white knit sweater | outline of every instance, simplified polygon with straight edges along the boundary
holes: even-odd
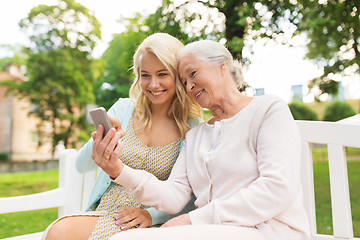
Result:
[[[232,118],[219,121],[214,125],[210,125],[206,122],[194,128],[187,133],[183,148],[168,180],[161,182],[147,172],[132,169],[126,166],[115,182],[124,186],[143,204],[154,206],[161,211],[172,213],[180,212],[191,197],[193,192],[197,198],[195,203],[197,209],[189,213],[192,224],[223,224],[252,227],[256,227],[272,240],[302,240],[309,239],[309,229],[305,211],[302,204],[302,195],[300,179],[300,136],[296,125],[286,104],[275,96],[256,97],[243,109]]]

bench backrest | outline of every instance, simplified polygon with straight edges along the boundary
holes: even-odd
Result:
[[[351,125],[339,123],[304,121],[297,121],[302,137],[302,161],[301,165],[302,177],[302,182],[304,194],[304,204],[310,221],[312,240],[345,239],[360,240],[360,238],[353,238],[353,232],[346,159],[345,150],[344,146],[360,148],[360,125]],[[96,171],[91,172],[84,174],[79,174],[75,168],[75,160],[78,153],[73,149],[69,149],[64,151],[60,158],[59,165],[59,188],[41,193],[15,197],[0,198],[0,214],[57,207],[59,208],[59,216],[61,216],[85,210],[87,204],[87,200],[97,175]],[[330,175],[331,195],[332,212],[333,220],[333,236],[317,234],[316,223],[313,170],[312,151],[313,143],[323,144],[327,145]]]
[[[78,173],[75,167],[75,160],[78,153],[75,149],[67,149],[61,154],[59,162],[59,188],[44,192],[22,196],[8,197],[0,198],[0,214],[50,208],[58,208],[58,215],[61,216],[77,212],[82,211],[86,208],[87,200],[93,185],[95,181],[97,172],[95,171],[84,174]]]
[[[300,130],[302,141],[302,170],[302,182],[304,193],[304,203],[310,222],[312,239],[320,240],[331,239],[360,239],[353,236],[353,228],[351,212],[346,156],[345,151],[345,147],[360,148],[360,125],[352,125],[343,123],[304,121],[296,121]],[[326,144],[328,151],[328,158],[330,179],[331,201],[333,225],[333,236],[317,234],[316,223],[315,204],[314,185],[313,168],[312,149],[314,144]]]
[[[78,152],[74,149],[67,149],[61,157],[61,161],[67,167],[66,172],[71,173],[67,176],[62,175],[59,168],[59,187],[61,187],[61,183],[68,185],[68,186],[64,188],[70,189],[68,193],[70,198],[72,202],[71,207],[65,207],[64,211],[60,213],[63,215],[70,214],[75,212],[82,211],[86,210],[87,203],[90,193],[95,182],[99,171],[95,170],[90,172],[84,173],[78,173],[75,166],[76,156],[77,158]],[[66,178],[62,182],[61,176]]]

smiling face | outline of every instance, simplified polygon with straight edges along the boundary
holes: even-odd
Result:
[[[202,106],[200,107],[211,109],[222,96],[221,95],[222,82],[223,77],[222,66],[218,66],[207,62],[203,60],[198,58],[191,54],[188,54],[181,57],[179,66],[179,70],[180,80],[184,85],[188,94],[198,102]]]
[[[161,105],[168,107],[170,106],[174,98],[175,94],[175,76],[172,76],[171,73],[165,66],[153,53],[149,52],[145,52],[140,56],[139,66],[140,86],[142,90],[146,97],[150,100],[152,105],[160,106]]]

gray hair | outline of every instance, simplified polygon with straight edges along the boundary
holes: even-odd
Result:
[[[217,65],[221,65],[226,63],[228,67],[232,77],[238,89],[242,88],[243,82],[242,65],[239,60],[234,59],[228,49],[221,43],[210,40],[199,40],[201,41],[196,41],[188,44],[178,52],[177,57],[179,61],[184,55],[193,54],[200,59],[212,64]]]

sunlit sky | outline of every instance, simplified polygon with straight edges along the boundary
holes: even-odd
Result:
[[[275,43],[271,43],[266,46],[260,40],[254,47],[255,53],[250,66],[246,69],[245,76],[245,80],[254,88],[265,88],[265,94],[273,94],[282,98],[285,102],[289,102],[291,97],[291,85],[304,84],[303,92],[304,96],[304,101],[307,102],[314,100],[310,94],[306,96],[307,90],[306,85],[309,80],[319,75],[321,72],[314,64],[307,60],[303,60],[307,50],[302,46],[291,48]],[[130,1],[118,0],[77,0],[93,12],[102,25],[102,42],[97,45],[93,53],[94,58],[100,57],[106,48],[114,33],[119,33],[124,30],[123,26],[118,20],[120,16],[131,17],[135,12],[146,13],[153,13],[161,3],[161,0],[134,0]],[[29,43],[26,35],[19,30],[18,23],[21,19],[26,17],[30,10],[34,7],[40,4],[54,5],[57,1],[53,0],[16,0],[6,1],[0,1],[0,44],[13,44],[28,45]],[[360,81],[359,77],[348,79],[343,79],[344,92],[346,98],[360,98]],[[8,56],[9,53],[0,48],[0,57]]]

